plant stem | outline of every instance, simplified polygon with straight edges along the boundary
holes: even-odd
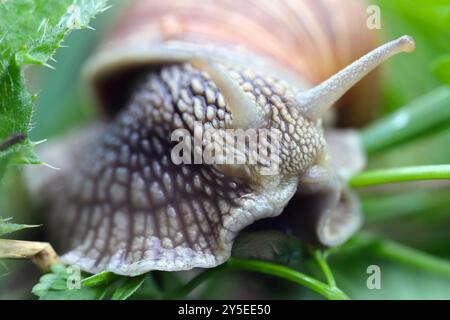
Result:
[[[446,260],[407,246],[397,243],[393,241],[384,239],[365,233],[360,233],[355,236],[359,242],[363,242],[371,245],[371,251],[380,256],[390,260],[408,265],[417,268],[444,275],[450,278],[450,261]]]
[[[336,287],[336,283],[333,275],[325,259],[324,255],[321,251],[317,249],[318,250],[314,250],[313,255],[316,261],[323,273],[327,281],[328,285],[332,287]]]
[[[425,166],[420,166],[404,167],[384,169],[375,170],[363,172],[354,176],[350,179],[349,184],[352,187],[363,187],[381,184],[400,182],[420,180],[450,179],[450,165],[429,165]]]
[[[450,261],[436,257],[427,253],[393,242],[389,241],[385,241],[377,246],[376,247],[376,253],[382,256],[398,262],[410,265],[418,268],[427,270],[445,275],[450,277]]]
[[[335,285],[329,285],[322,282],[302,273],[296,271],[284,266],[262,261],[235,258],[231,258],[224,264],[215,268],[206,270],[194,278],[185,285],[178,289],[162,297],[172,299],[183,298],[200,285],[220,272],[224,271],[227,268],[250,271],[276,276],[296,283],[306,287],[316,292],[326,298],[332,300],[346,300],[351,299]]]
[[[419,135],[426,131],[436,127],[450,119],[450,110],[449,106],[450,96],[450,88],[442,86],[422,96],[411,103],[384,117],[362,130],[361,135],[367,153],[378,152],[401,142]]]
[[[244,270],[262,273],[279,277],[296,283],[309,288],[310,289],[330,300],[347,300],[350,298],[337,287],[328,285],[309,276],[291,269],[287,267],[266,262],[253,260],[230,258],[227,265],[235,269]]]

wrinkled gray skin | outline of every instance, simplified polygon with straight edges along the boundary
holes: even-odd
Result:
[[[68,151],[74,167],[67,171],[63,162],[61,173],[47,188],[46,194],[51,196],[48,223],[63,251],[70,250],[64,257],[65,262],[78,265],[90,272],[106,270],[129,275],[142,273],[152,269],[169,270],[182,270],[197,267],[212,267],[225,261],[229,256],[234,238],[240,230],[257,220],[278,215],[295,193],[307,200],[311,194],[319,195],[317,209],[308,219],[301,209],[297,213],[299,226],[310,223],[312,229],[301,233],[329,246],[341,242],[359,225],[358,210],[349,212],[336,210],[341,199],[341,185],[339,179],[328,164],[328,156],[320,121],[315,123],[301,116],[297,110],[288,106],[285,98],[293,95],[285,83],[237,70],[230,70],[234,80],[264,114],[265,127],[278,129],[282,135],[280,173],[274,176],[263,176],[258,174],[261,164],[251,165],[235,170],[238,165],[223,166],[205,165],[173,164],[169,155],[174,143],[169,140],[173,129],[184,128],[193,131],[193,121],[201,121],[205,127],[232,128],[233,117],[225,98],[212,80],[204,73],[187,64],[175,64],[149,73],[131,96],[129,102],[110,124],[99,131],[98,138],[89,137],[90,142],[87,147],[82,142],[79,151],[73,144]]]
[[[48,213],[48,224],[65,262],[80,266],[83,270],[94,273],[105,270],[126,275],[136,275],[152,270],[184,270],[196,267],[214,267],[229,258],[235,236],[243,229],[260,219],[278,216],[293,198],[282,218],[286,221],[289,232],[326,246],[343,243],[361,224],[357,198],[344,186],[343,179],[363,167],[364,161],[359,142],[351,132],[337,133],[328,136],[333,142],[333,148],[328,148],[321,123],[325,111],[349,88],[382,61],[395,53],[413,49],[412,38],[402,37],[375,50],[315,88],[304,92],[269,74],[245,68],[240,64],[219,62],[211,63],[205,60],[177,63],[165,63],[148,71],[129,94],[128,101],[107,124],[81,136],[77,135],[49,149],[41,156],[50,163],[62,169],[57,173],[33,172],[34,190],[40,190]],[[231,165],[184,164],[174,165],[170,156],[174,143],[169,139],[174,129],[185,128],[194,136],[194,121],[200,121],[204,128],[274,129],[280,136],[280,171],[272,175],[262,175],[265,163]],[[277,219],[268,219],[267,224],[275,226]]]

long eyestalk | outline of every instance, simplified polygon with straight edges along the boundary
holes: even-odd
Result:
[[[362,78],[384,61],[396,54],[402,52],[412,52],[415,48],[415,43],[412,37],[408,36],[403,36],[395,40],[387,43],[373,50],[337,73],[317,86],[305,92],[299,93],[296,97],[296,103],[299,107],[302,113],[311,120],[316,120],[322,117],[325,112],[344,94]]]

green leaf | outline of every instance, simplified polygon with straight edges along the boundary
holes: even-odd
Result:
[[[15,0],[13,1],[2,1],[0,8],[0,144],[10,137],[19,134],[26,135],[30,129],[30,124],[35,96],[28,92],[26,87],[22,69],[25,64],[36,64],[48,66],[48,62],[65,37],[71,30],[88,27],[88,23],[96,14],[106,10],[106,0],[53,0],[49,1],[33,0]],[[0,180],[9,164],[41,164],[34,152],[34,145],[30,140],[26,139],[19,144],[0,150]]]
[[[46,64],[48,60],[61,45],[62,40],[71,30],[76,29],[87,28],[90,20],[100,13],[107,9],[106,0],[50,0],[46,1],[38,0],[15,0],[13,1],[3,1],[0,10],[0,28],[2,36],[2,40],[0,44],[0,52],[15,56],[19,65],[26,64]]]
[[[48,68],[40,68],[37,75],[41,89],[34,108],[32,123],[37,124],[30,133],[30,139],[38,140],[50,138],[54,135],[62,134],[69,128],[82,125],[94,117],[96,109],[85,98],[84,85],[80,71],[86,61],[112,24],[116,21],[116,17],[123,7],[127,5],[126,1],[120,0],[108,0],[112,7],[106,12],[98,16],[92,21],[91,26],[95,28],[95,32],[73,32],[63,41],[68,49],[57,50],[54,56],[56,71]],[[57,104],[57,108],[47,107]]]
[[[32,111],[32,96],[26,91],[24,82],[20,68],[15,62],[14,57],[10,56],[5,59],[0,60],[0,143],[4,142],[9,136],[20,133],[27,134]],[[22,155],[28,155],[28,157],[36,159],[30,142],[27,140],[19,145],[14,145],[4,150],[0,150],[0,178],[1,178],[9,162],[13,160],[17,162],[26,162]]]
[[[4,219],[0,218],[0,236],[1,236],[15,232],[21,230],[29,228],[39,227],[39,225],[33,225],[21,224],[11,223],[10,224],[9,219]]]
[[[121,283],[118,289],[116,289],[112,296],[111,300],[126,300],[140,288],[145,280],[146,274],[144,274],[139,276],[133,277],[129,277],[124,279],[123,283]]]
[[[103,298],[109,288],[108,285],[95,285],[87,286],[83,285],[83,274],[79,274],[80,279],[77,279],[78,275],[76,270],[61,264],[51,266],[52,273],[41,276],[38,284],[33,287],[32,292],[42,300],[98,300]]]
[[[109,298],[116,300],[124,300],[128,298],[138,290],[144,282],[146,274],[135,277],[128,277],[122,276],[109,272],[103,272],[93,275],[88,276],[75,267],[66,266],[61,264],[51,266],[51,273],[44,275],[40,278],[39,283],[34,286],[31,292],[43,300],[99,300]]]
[[[82,280],[81,284],[86,287],[94,286],[105,285],[109,284],[114,281],[120,276],[113,273],[111,272],[105,271],[91,276]]]

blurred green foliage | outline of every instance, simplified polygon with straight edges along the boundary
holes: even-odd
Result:
[[[416,42],[416,50],[413,54],[390,60],[383,66],[382,79],[383,98],[381,106],[383,113],[391,113],[390,118],[380,119],[386,126],[378,124],[371,125],[362,133],[367,133],[365,138],[370,139],[369,134],[379,137],[386,136],[372,144],[374,152],[369,158],[369,169],[450,163],[450,118],[447,113],[450,107],[449,86],[450,65],[448,61],[450,50],[450,0],[375,0],[371,1],[381,7],[383,39],[388,40],[404,34],[412,35]],[[446,183],[403,185],[382,190],[361,193],[363,208],[366,218],[366,228],[384,236],[394,238],[442,257],[450,257],[450,236],[447,231],[450,226],[450,201],[448,197],[449,187]],[[380,256],[369,248],[333,255],[330,262],[338,283],[350,296],[362,299],[437,299],[450,298],[450,281],[445,277],[409,266],[396,263]],[[367,278],[366,267],[373,264],[379,265],[382,271],[382,290],[368,290],[365,283]],[[399,130],[390,130],[389,120],[394,127],[405,119],[410,123]]]
[[[39,227],[36,225],[17,224],[10,222],[11,218],[4,218],[0,217],[0,236],[2,236],[18,231],[25,229],[36,227]]]
[[[87,89],[82,80],[82,70],[84,62],[93,52],[97,44],[112,23],[122,7],[128,1],[118,0],[113,0],[108,2],[112,7],[92,21],[90,25],[94,30],[84,30],[70,34],[64,42],[65,47],[57,51],[55,55],[54,70],[48,69],[31,70],[30,75],[33,85],[40,93],[37,99],[32,121],[33,128],[29,135],[35,140],[48,139],[65,132],[71,128],[84,124],[95,116],[95,109],[87,95]]]
[[[384,40],[393,39],[404,34],[412,35],[416,42],[416,49],[414,54],[390,60],[383,68],[383,76],[382,85],[384,93],[382,108],[387,112],[394,110],[442,84],[449,81],[449,77],[443,80],[442,75],[448,74],[448,64],[442,62],[448,55],[450,51],[450,4],[448,0],[375,0],[371,2],[381,7],[382,23],[382,32]]]
[[[146,275],[134,277],[122,277],[109,272],[104,272],[91,276],[87,276],[72,267],[68,267],[62,264],[52,265],[52,272],[41,277],[39,283],[33,287],[32,292],[42,300],[99,300],[103,299],[120,300],[126,300],[138,290],[144,282]]]
[[[35,96],[28,92],[23,74],[23,66],[32,64],[48,66],[48,62],[67,34],[74,29],[86,28],[90,19],[98,13],[106,9],[106,1],[89,1],[71,0],[51,1],[17,0],[15,1],[2,1],[0,8],[0,142],[12,136],[19,134],[27,135],[29,130]],[[37,164],[41,163],[37,158],[33,151],[34,144],[27,138],[12,146],[0,151],[0,179],[8,164]]]
[[[28,138],[34,104],[37,96],[36,92],[30,92],[29,76],[25,76],[25,71],[30,69],[30,65],[37,65],[52,68],[49,64],[55,51],[60,47],[65,36],[75,29],[88,28],[89,20],[97,14],[107,9],[105,0],[59,0],[55,1],[33,0],[17,0],[13,1],[0,1],[0,215],[13,215],[17,218],[17,212],[6,213],[5,202],[26,203],[20,200],[21,192],[16,192],[6,188],[6,180],[16,185],[17,179],[14,170],[6,170],[14,165],[25,164],[42,164],[34,152],[35,143]],[[12,223],[4,219],[0,219],[0,236],[33,226]],[[12,175],[7,179],[2,179],[6,172]]]

